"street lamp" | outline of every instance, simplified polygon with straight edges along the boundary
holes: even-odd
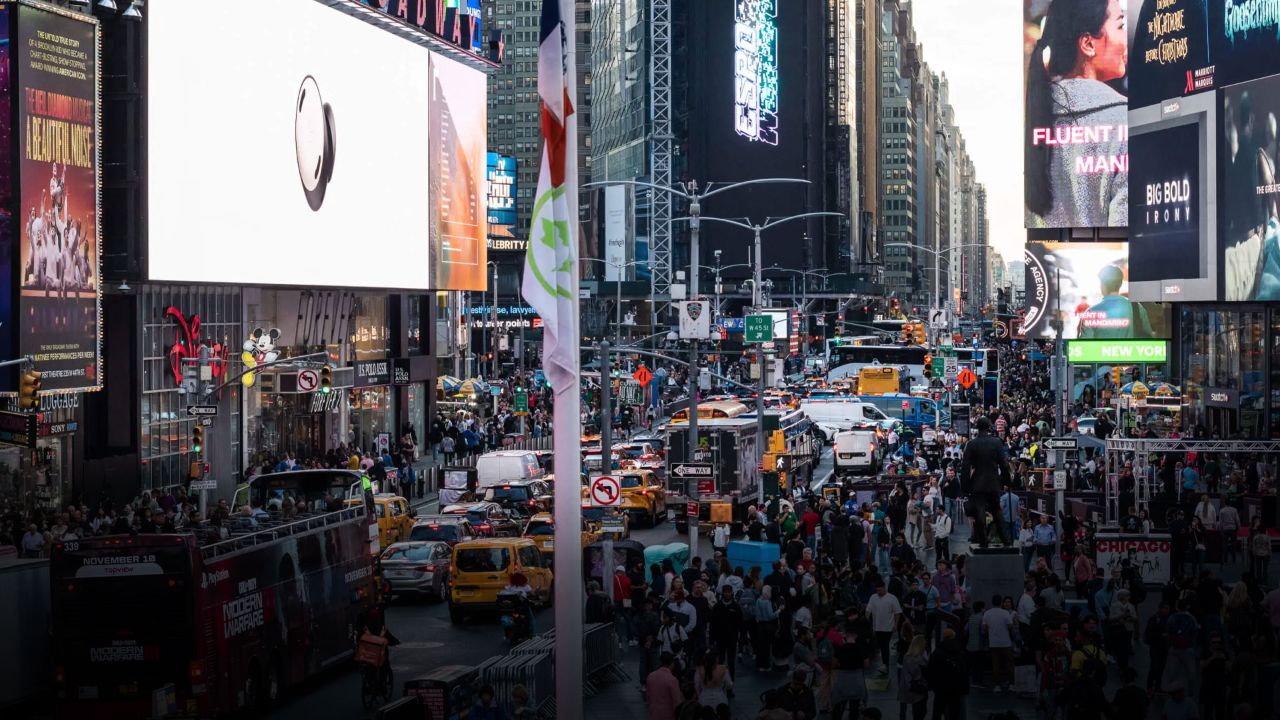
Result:
[[[499,345],[498,332],[498,265],[495,261],[491,260],[486,263],[492,267],[492,286],[493,293],[492,316],[492,331],[491,335],[492,341],[491,349],[492,355],[491,371],[492,371],[491,379],[497,380],[498,374],[498,349]]]
[[[939,296],[940,258],[943,253],[972,247],[987,247],[986,243],[972,243],[949,245],[945,251],[933,249],[913,243],[901,242],[894,242],[885,244],[886,248],[895,246],[908,247],[927,252],[934,256],[934,279],[933,300],[930,304],[931,306],[938,301]],[[949,272],[948,279],[948,301],[951,293],[952,278]]]
[[[700,192],[697,180],[689,180],[680,187],[666,186],[640,181],[604,181],[588,183],[582,187],[605,185],[629,185],[648,188],[684,198],[688,203],[688,216],[676,220],[688,220],[690,224],[690,280],[688,297],[695,298],[699,295],[699,255],[700,225],[702,219],[721,221],[752,229],[750,225],[716,218],[702,218],[701,213],[701,201],[714,195],[745,186],[757,184],[810,184],[809,180],[794,178],[758,178],[725,185],[712,189],[714,183],[708,183],[705,190]],[[689,406],[689,460],[694,449],[698,447],[697,410],[697,377],[693,370],[697,365],[697,341],[690,341],[690,371],[688,384]],[[696,516],[689,528],[689,545],[691,556],[697,556],[698,522]],[[759,231],[773,225],[756,226],[756,239],[757,289],[759,285]],[[689,496],[690,501],[697,502],[696,484]],[[773,224],[812,215],[813,213],[784,219]]]
[[[633,266],[642,265],[652,269],[651,261],[630,261],[625,263],[611,262],[605,259],[593,258],[582,258],[583,260],[602,263],[617,270],[619,276],[615,279],[616,295],[615,320],[615,347],[621,346],[621,285],[624,269]]]

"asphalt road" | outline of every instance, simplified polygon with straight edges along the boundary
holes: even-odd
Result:
[[[446,603],[434,600],[395,600],[387,611],[388,627],[402,642],[390,652],[398,696],[403,681],[417,677],[444,665],[475,665],[492,656],[504,654],[510,649],[495,616],[473,618],[461,625],[454,625],[449,621]],[[313,720],[319,717],[340,717],[357,718],[372,717],[361,707],[359,671],[349,665],[318,677],[312,682],[294,691],[278,710],[269,717],[293,720]],[[674,522],[664,522],[653,528],[634,529],[630,535],[645,546],[687,541],[687,537],[676,533]],[[829,475],[832,465],[831,453],[827,448],[814,476],[816,485]],[[550,628],[554,621],[552,609],[546,609],[535,612],[536,629],[542,631]],[[710,539],[704,536],[699,543],[699,556],[710,557]],[[419,514],[428,514],[436,509],[433,502],[419,508]]]

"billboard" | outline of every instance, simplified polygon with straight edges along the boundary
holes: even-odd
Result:
[[[826,18],[811,3],[774,0],[701,0],[688,4],[683,43],[694,51],[683,54],[677,70],[688,81],[689,113],[680,126],[687,129],[683,152],[688,164],[681,175],[704,181],[715,181],[711,189],[758,178],[789,178],[809,180],[812,184],[762,184],[743,186],[706,199],[703,214],[726,218],[749,218],[755,222],[812,211],[837,209],[825,195],[823,143],[810,141],[827,133],[825,106],[828,101],[822,82],[813,82],[812,68],[826,65]],[[808,218],[766,232],[762,237],[764,265],[801,269],[821,266],[817,249],[825,242],[827,223],[840,223],[838,218]],[[709,267],[715,251],[719,249],[726,279],[749,277],[748,256],[751,246],[750,232],[721,223],[703,222],[700,229],[702,262]],[[647,260],[646,191],[636,191],[637,226],[634,259]],[[687,234],[687,222],[672,225],[678,241]]]
[[[0,3],[0,269],[0,320],[0,360],[14,357],[15,324],[14,319],[14,279],[17,275],[11,270],[19,263],[21,238],[15,246],[13,179],[13,154],[15,146],[13,140],[11,43],[10,32],[11,5]],[[9,389],[8,380],[14,373],[0,374],[0,388]]]
[[[516,176],[517,163],[516,158],[494,152],[488,152],[486,180],[487,184],[487,212],[488,234],[489,238],[515,239],[516,211]]]
[[[433,54],[428,48],[346,12],[353,4],[331,6],[312,0],[275,0],[255,9],[253,23],[228,12],[207,13],[198,3],[170,2],[147,7],[148,45],[147,145],[148,199],[148,276],[157,281],[435,290],[449,287],[438,271],[440,244],[431,221],[438,201],[431,184],[434,173],[450,170],[431,160],[437,126],[431,112]],[[479,86],[479,110],[452,105],[439,111],[484,124],[483,78],[474,70],[466,76]],[[472,184],[450,192],[484,196],[483,167],[467,176],[454,176],[452,182]]]
[[[98,23],[91,18],[54,8],[17,5],[16,56],[19,190],[18,211],[22,219],[18,281],[18,354],[33,358],[45,392],[97,389],[101,384],[100,327],[99,130]]]
[[[1027,309],[1022,328],[1028,339],[1050,339],[1056,337],[1055,320],[1062,321],[1062,339],[1095,339],[1166,338],[1169,334],[1169,323],[1166,305],[1134,302],[1127,297],[1130,267],[1127,242],[1061,243],[1028,243],[1025,247]]]
[[[1272,0],[1206,0],[1208,4],[1212,50],[1218,86],[1224,86],[1280,72],[1280,5]]]
[[[1207,0],[1127,0],[1130,49],[1128,68],[1129,99],[1131,107],[1140,107],[1210,89],[1215,86],[1215,69],[1212,59]]]
[[[1215,92],[1207,92],[1130,110],[1130,185],[1134,198],[1130,221],[1130,299],[1142,301],[1218,301],[1218,234],[1217,121],[1218,104]]]
[[[486,148],[486,80],[482,72],[433,52],[430,65],[430,165],[432,169],[431,240],[435,248],[434,287],[441,289],[485,290],[487,253],[485,178]]]
[[[1228,87],[1223,90],[1223,193],[1224,217],[1222,236],[1223,297],[1229,301],[1280,301],[1280,183],[1277,179],[1277,168],[1280,163],[1280,147],[1276,139],[1276,119],[1280,114],[1280,74]]]
[[[1024,0],[1025,134],[1025,220],[1027,228],[1124,227],[1128,225],[1128,134],[1125,78],[1128,55],[1128,38],[1124,5],[1120,0]]]
[[[1156,340],[1072,340],[1067,342],[1067,361],[1074,363],[1163,363],[1168,359],[1168,341],[1161,339]]]

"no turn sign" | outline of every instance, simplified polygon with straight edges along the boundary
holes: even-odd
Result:
[[[314,369],[305,368],[298,371],[297,378],[297,387],[299,391],[306,393],[315,391],[320,384],[319,375]]]
[[[609,476],[600,476],[592,480],[590,486],[590,493],[592,505],[596,507],[611,507],[621,505],[620,483],[616,478]]]

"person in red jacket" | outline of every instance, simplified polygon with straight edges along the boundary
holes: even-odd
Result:
[[[816,537],[817,529],[821,523],[821,519],[811,503],[806,506],[806,509],[800,519],[803,530],[804,539],[808,548],[816,553]]]

